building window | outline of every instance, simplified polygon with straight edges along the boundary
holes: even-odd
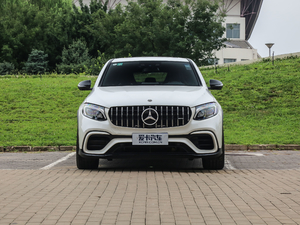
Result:
[[[215,58],[210,58],[206,59],[207,64],[210,65],[218,65],[219,63],[219,59]]]
[[[226,24],[226,38],[240,38],[240,24]]]
[[[227,63],[237,62],[236,61],[236,59],[224,58],[224,64]]]

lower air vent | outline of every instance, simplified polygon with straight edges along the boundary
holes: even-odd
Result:
[[[87,147],[88,150],[99,150],[103,149],[109,142],[111,140],[107,137],[102,136],[104,135],[91,135],[88,140]]]
[[[190,139],[191,142],[199,149],[207,150],[211,150],[214,149],[214,142],[212,137],[208,134],[199,134],[197,135],[193,135]]]

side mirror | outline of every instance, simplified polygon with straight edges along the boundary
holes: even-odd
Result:
[[[221,81],[217,80],[210,79],[212,80],[209,81],[210,85],[209,89],[212,90],[221,90],[223,87],[223,83]]]
[[[92,90],[91,87],[91,80],[87,80],[80,82],[78,85],[78,89],[81,90]]]

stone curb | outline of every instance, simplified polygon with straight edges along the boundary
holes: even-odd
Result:
[[[300,150],[300,145],[289,144],[287,145],[272,145],[274,144],[266,145],[236,145],[228,144],[230,145],[225,145],[225,149],[227,150],[231,150],[248,151],[252,151],[269,150]]]
[[[0,146],[0,152],[15,152],[13,151],[20,152],[30,152],[47,151],[71,151],[76,150],[76,146],[37,146],[33,147],[29,146],[8,146],[6,147]]]
[[[272,150],[300,150],[300,145],[295,145],[292,144],[288,145],[225,145],[225,149],[227,150],[240,151],[251,151]],[[12,151],[21,152],[30,152],[51,151],[71,151],[76,150],[76,146],[38,146],[34,147],[28,146],[10,146],[6,147],[0,146],[0,152],[14,152]]]
[[[224,146],[226,150],[248,151],[272,150],[300,150],[300,145],[289,144],[287,145],[271,145],[273,144],[267,145],[241,145],[229,144]],[[21,152],[26,152],[47,151],[71,151],[76,150],[76,146],[38,146],[34,147],[28,146],[8,146],[6,147],[0,146],[0,152],[14,152],[12,151]]]

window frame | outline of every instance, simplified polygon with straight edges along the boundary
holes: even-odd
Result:
[[[190,85],[182,84],[184,85],[174,84],[157,84],[149,83],[150,86],[156,85],[157,86],[182,86],[195,87],[199,87],[203,86],[201,80],[197,71],[194,67],[192,63],[190,61],[186,62],[181,62],[171,61],[165,60],[167,61],[154,61],[148,60],[150,61],[130,61],[116,62],[118,63],[172,63],[189,64],[197,83],[197,85]],[[110,68],[115,62],[111,61],[107,66],[105,69],[104,73],[103,73],[99,82],[98,87],[118,87],[129,86],[127,85],[103,85],[104,81],[105,80]],[[131,86],[144,86],[146,85],[144,82],[143,84],[133,85],[128,85]]]
[[[226,38],[234,38],[239,39],[241,36],[240,31],[241,33],[240,24],[236,23],[227,23],[226,26]],[[231,27],[233,28],[230,28]]]

